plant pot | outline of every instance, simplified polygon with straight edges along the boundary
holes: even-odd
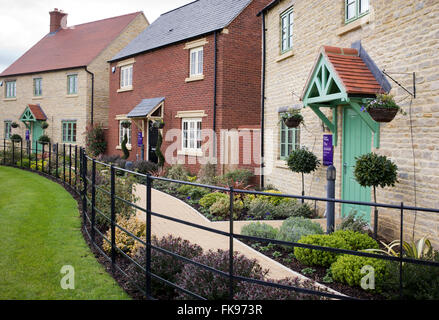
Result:
[[[386,123],[392,121],[395,117],[399,109],[395,108],[370,108],[369,107],[368,112],[372,118],[374,120],[377,122],[381,122]]]
[[[287,127],[291,128],[295,128],[299,126],[302,121],[301,119],[293,118],[294,117],[290,118],[284,119],[284,122]]]

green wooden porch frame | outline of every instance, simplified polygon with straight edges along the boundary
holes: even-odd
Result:
[[[27,129],[30,129],[30,122],[36,122],[37,120],[28,106],[25,109],[25,110],[19,119],[20,121],[24,123]]]
[[[321,53],[313,71],[312,76],[308,82],[303,99],[303,107],[309,106],[313,111],[323,122],[330,130],[333,134],[333,145],[337,147],[338,135],[337,123],[338,121],[337,106],[350,106],[361,118],[374,133],[374,147],[379,149],[380,143],[380,125],[372,119],[368,113],[361,111],[361,104],[366,101],[362,98],[349,97],[343,84],[334,70],[331,64],[326,59],[323,53]],[[332,108],[333,119],[331,122],[320,109],[321,107]]]

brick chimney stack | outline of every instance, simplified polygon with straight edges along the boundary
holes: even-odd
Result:
[[[60,28],[64,28],[63,29],[67,27],[67,13],[65,13],[61,10],[58,10],[56,7],[53,11],[49,12],[50,16],[50,33],[54,32],[60,29]]]

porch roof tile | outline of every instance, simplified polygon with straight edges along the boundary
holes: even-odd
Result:
[[[34,116],[35,116],[36,120],[44,121],[48,119],[47,118],[40,105],[34,104],[28,104],[28,106]]]

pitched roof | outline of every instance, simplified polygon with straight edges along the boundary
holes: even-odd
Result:
[[[29,104],[28,106],[30,110],[34,116],[36,120],[40,120],[43,121],[47,120],[47,118],[45,114],[40,106],[41,105],[33,104]]]
[[[49,33],[10,66],[0,74],[0,76],[6,76],[24,74],[86,66],[106,48],[128,25],[134,19],[143,12],[138,12],[129,14],[97,21],[78,25],[59,30],[53,33]]]
[[[112,61],[117,60],[143,52],[161,47],[184,40],[188,39],[222,29],[228,25],[250,4],[252,0],[198,0],[163,14],[156,20],[136,38],[117,54],[112,59]]]
[[[132,110],[129,112],[127,116],[128,118],[145,117],[151,113],[159,104],[165,100],[165,98],[163,97],[157,97],[159,98],[144,99]]]
[[[323,48],[325,54],[332,65],[339,78],[342,82],[348,94],[370,94],[374,95],[378,93],[382,93],[386,90],[380,85],[371,71],[366,65],[364,61],[359,57],[359,53],[356,49],[325,46]]]

